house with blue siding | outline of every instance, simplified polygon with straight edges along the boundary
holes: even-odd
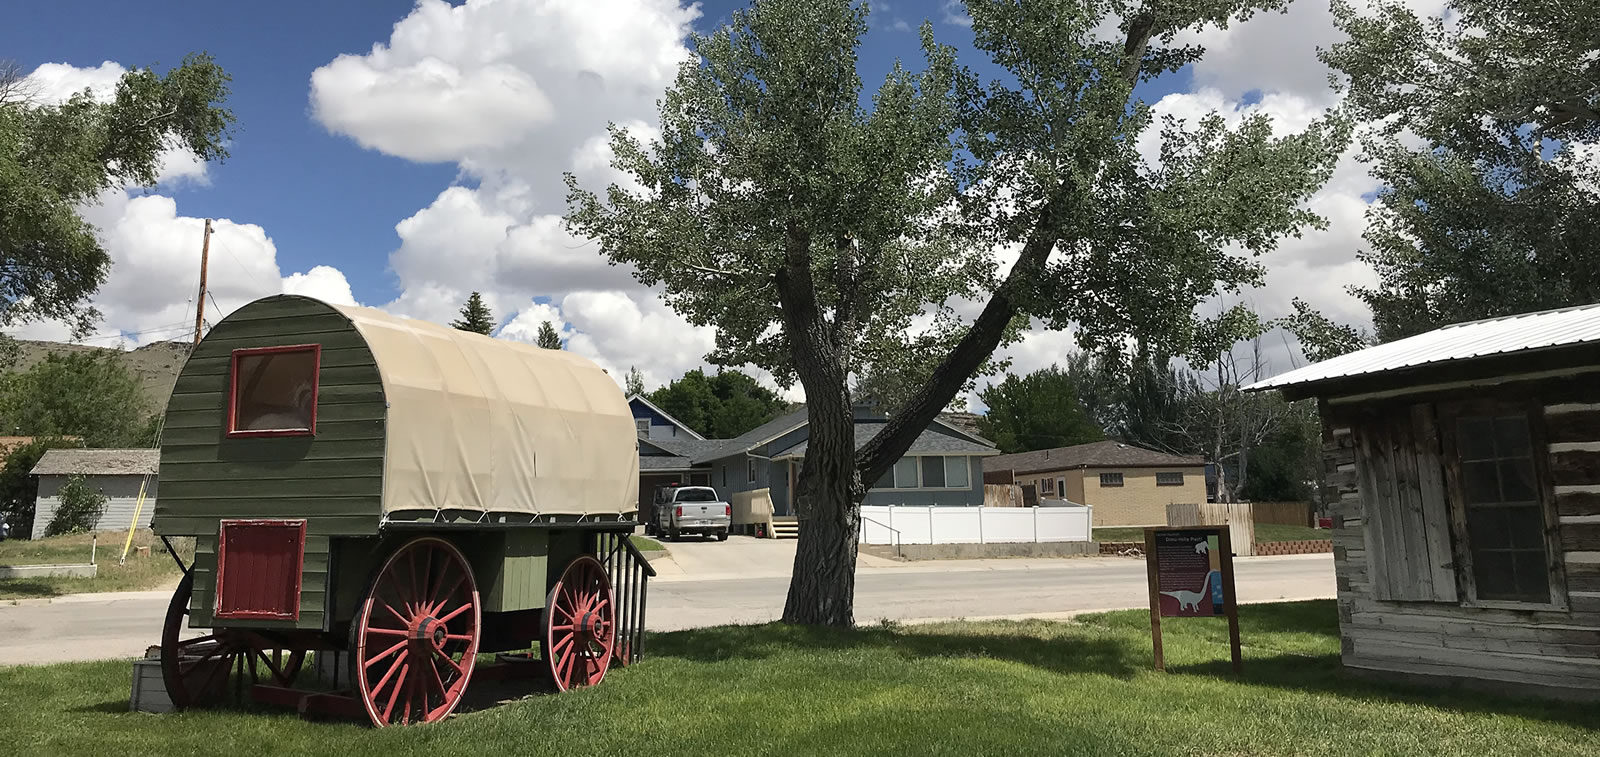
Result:
[[[684,426],[669,434],[656,430],[657,418],[671,418],[638,395],[629,399],[636,419],[640,421],[641,517],[648,517],[648,500],[656,487],[670,484],[712,486],[727,501],[737,493],[767,488],[776,516],[790,516],[794,511],[793,495],[809,438],[807,413],[803,406],[731,440],[704,440]],[[892,470],[869,488],[864,504],[879,505],[979,506],[983,504],[983,458],[999,454],[993,443],[952,423],[936,418],[918,437]],[[861,447],[885,427],[887,416],[864,406],[855,413],[855,444]],[[649,419],[648,433],[642,422]]]

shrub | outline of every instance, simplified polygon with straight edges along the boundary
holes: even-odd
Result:
[[[37,485],[37,478],[30,473],[48,449],[83,446],[78,441],[56,437],[37,439],[13,448],[0,465],[0,518],[4,518],[11,527],[11,538],[26,539],[32,533]]]
[[[58,493],[59,504],[45,532],[47,536],[84,532],[94,530],[106,508],[108,497],[98,490],[91,488],[81,476],[72,476]]]

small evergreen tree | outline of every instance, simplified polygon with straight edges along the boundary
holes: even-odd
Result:
[[[630,366],[626,379],[626,392],[628,396],[643,395],[645,394],[644,380],[642,374],[636,367]]]
[[[542,348],[559,350],[563,348],[562,341],[559,334],[555,329],[550,321],[542,321],[537,338],[537,345]]]
[[[483,302],[480,293],[473,291],[460,311],[461,318],[451,324],[452,328],[489,335],[493,332],[496,323],[490,310]]]

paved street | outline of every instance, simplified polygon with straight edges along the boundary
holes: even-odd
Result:
[[[1059,617],[1087,610],[1140,607],[1147,603],[1145,562],[1126,558],[1032,559],[901,563],[867,558],[858,570],[857,619],[864,624],[882,618],[902,620],[1020,616]],[[662,561],[662,579],[651,583],[647,619],[652,630],[670,630],[718,624],[767,622],[780,616],[788,581],[787,568],[793,554],[792,543],[748,544],[731,540],[725,544],[672,544],[677,559]],[[111,595],[78,595],[43,604],[0,605],[0,665],[131,657],[157,641],[169,594],[163,591]],[[1331,554],[1284,557],[1242,558],[1236,562],[1239,595],[1243,602],[1331,597],[1335,593]],[[702,556],[719,546],[731,546],[761,560],[758,565],[747,564],[741,573],[700,572],[714,567]],[[690,575],[681,562],[698,569]],[[732,550],[719,556],[734,558]]]

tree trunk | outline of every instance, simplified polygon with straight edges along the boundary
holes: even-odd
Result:
[[[847,627],[853,626],[853,605],[859,522],[859,505],[866,491],[856,471],[853,412],[846,392],[820,399],[807,390],[809,432],[807,450],[797,486],[796,510],[800,523],[799,540],[783,617],[785,623]]]

